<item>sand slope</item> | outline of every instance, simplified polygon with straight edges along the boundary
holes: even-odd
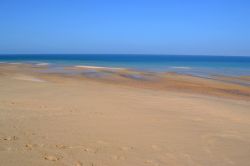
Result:
[[[68,77],[49,75],[37,78],[31,73],[25,77],[22,72],[22,77],[15,77],[18,72],[0,74],[0,165],[9,166],[23,165],[28,166],[34,165],[41,166],[47,165],[70,166],[117,166],[164,166],[168,165],[175,166],[226,166],[230,165],[241,166],[248,166],[250,162],[250,102],[245,100],[235,100],[198,94],[140,88],[132,86],[119,86],[102,82]]]

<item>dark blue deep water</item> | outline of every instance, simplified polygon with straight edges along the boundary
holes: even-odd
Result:
[[[39,63],[49,63],[50,66],[66,66],[85,65],[94,66],[117,67],[123,67],[130,68],[138,70],[143,70],[157,72],[172,71],[180,73],[198,75],[228,75],[235,76],[246,75],[250,75],[250,57],[236,56],[201,56],[179,55],[113,55],[115,54],[109,55],[97,55],[93,54],[89,55],[85,54],[58,54],[34,55],[31,54],[27,55],[0,55],[0,62],[5,63],[30,63],[34,64]]]

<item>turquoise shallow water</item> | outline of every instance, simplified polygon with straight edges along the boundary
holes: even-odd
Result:
[[[101,55],[93,55],[81,54],[83,55],[67,54],[68,55],[63,54],[49,55],[50,54],[42,55],[34,55],[30,54],[28,55],[0,55],[0,62],[5,63],[29,63],[33,64],[40,63],[48,63],[51,68],[66,66],[85,65],[93,66],[116,67],[121,67],[130,68],[138,70],[157,72],[173,71],[174,72],[186,74],[190,74],[198,76],[223,75],[233,76],[250,75],[250,57],[232,56],[204,56],[174,55],[113,55],[107,55],[109,54]]]

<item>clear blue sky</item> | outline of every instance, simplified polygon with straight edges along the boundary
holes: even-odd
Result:
[[[112,53],[160,54],[226,55],[246,55],[250,56],[250,0],[145,0],[38,0],[0,0],[0,54],[9,53]]]

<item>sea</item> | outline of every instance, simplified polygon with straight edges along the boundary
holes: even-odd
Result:
[[[17,63],[38,64],[47,64],[51,70],[63,68],[67,66],[78,66],[80,65],[89,66],[112,67],[127,68],[135,70],[151,72],[175,72],[181,74],[187,74],[204,77],[224,75],[225,76],[250,76],[250,56],[208,56],[200,55],[202,56],[194,55],[149,55],[117,54],[30,54],[6,55],[2,54],[0,57],[0,63],[9,63],[13,64]]]

